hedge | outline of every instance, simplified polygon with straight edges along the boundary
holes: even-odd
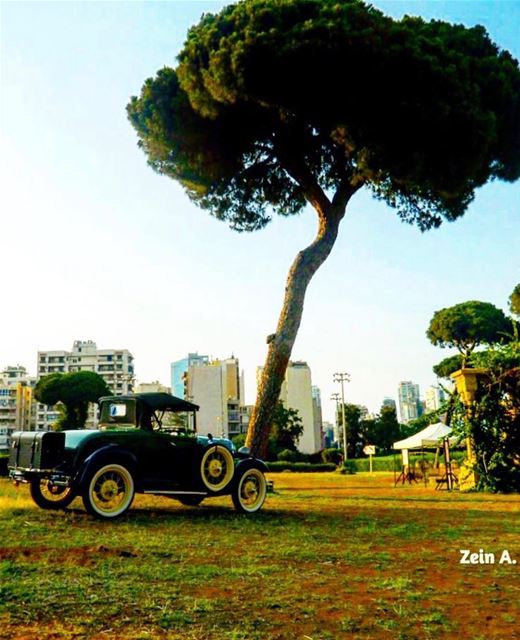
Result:
[[[293,471],[294,472],[326,472],[335,471],[337,468],[335,464],[329,463],[320,463],[316,464],[304,462],[297,462],[276,461],[267,463],[268,469],[271,472]]]
[[[401,451],[396,451],[396,456],[392,455],[372,458],[372,471],[400,471],[402,467]],[[364,458],[349,459],[347,462],[354,467],[355,471],[360,472],[368,472],[370,469],[370,462],[368,457]],[[419,452],[410,452],[409,462],[412,467],[417,464],[423,459],[423,455]],[[451,451],[452,460],[459,463],[465,458],[465,451]],[[424,460],[433,466],[435,458],[435,454],[431,452],[424,452]],[[445,463],[442,455],[440,459],[441,464]]]

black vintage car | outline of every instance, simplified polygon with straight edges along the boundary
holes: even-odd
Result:
[[[266,494],[265,465],[261,460],[251,457],[246,449],[237,450],[229,439],[196,435],[196,412],[199,406],[165,393],[144,393],[128,396],[104,397],[100,399],[100,429],[57,432],[17,432],[13,434],[9,462],[10,477],[16,482],[29,483],[32,499],[43,509],[58,509],[67,507],[77,495],[81,495],[86,510],[94,516],[109,519],[122,515],[130,506],[136,492],[169,496],[186,505],[195,506],[210,496],[231,495],[236,510],[246,513],[254,513],[262,507]]]

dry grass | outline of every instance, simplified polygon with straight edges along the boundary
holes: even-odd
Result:
[[[229,497],[207,502],[193,510],[165,498],[138,496],[129,514],[117,522],[99,522],[86,515],[79,500],[66,512],[45,512],[32,505],[25,487],[16,490],[0,479],[0,638],[35,640],[66,638],[142,638],[258,640],[330,640],[350,638],[452,639],[509,639],[518,637],[520,586],[518,565],[459,565],[460,548],[483,549],[498,555],[505,548],[520,561],[519,525],[520,497],[439,492],[418,485],[393,488],[392,474],[341,476],[334,474],[273,474],[276,494],[269,496],[263,511],[250,519],[232,511]]]

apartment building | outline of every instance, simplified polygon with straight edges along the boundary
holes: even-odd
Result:
[[[91,371],[97,373],[103,378],[114,395],[125,395],[133,392],[134,378],[134,360],[132,354],[126,349],[98,349],[96,343],[91,340],[86,341],[76,340],[71,351],[60,350],[48,351],[39,351],[37,358],[37,372],[38,378],[53,373],[66,373],[80,371]],[[36,426],[37,430],[48,430],[58,417],[58,413],[53,408],[42,404],[37,404]],[[97,409],[94,404],[90,406],[87,427],[95,427],[97,423]]]
[[[232,437],[244,431],[243,418],[247,414],[244,403],[244,377],[239,368],[239,360],[233,356],[229,359],[204,362],[198,362],[189,366],[185,379],[186,389],[185,398],[201,407],[197,414],[197,431],[203,435],[210,433],[215,436]]]
[[[186,376],[190,367],[209,364],[209,357],[206,355],[200,355],[196,352],[194,353],[188,353],[187,357],[173,362],[171,364],[171,391],[174,396],[181,398],[185,398],[185,382]]]
[[[14,431],[21,430],[30,430],[34,428],[35,416],[35,405],[33,401],[33,389],[36,379],[27,375],[27,371],[24,366],[17,365],[15,366],[7,366],[0,374],[0,452],[6,452],[9,448],[9,438]]]
[[[171,394],[171,389],[157,381],[149,383],[140,383],[135,386],[133,393],[166,393]]]

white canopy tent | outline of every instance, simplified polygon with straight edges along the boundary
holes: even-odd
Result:
[[[424,449],[433,447],[437,448],[436,461],[437,461],[440,447],[444,449],[446,472],[440,482],[447,482],[447,488],[451,490],[456,479],[452,473],[451,469],[450,452],[450,445],[458,443],[458,438],[454,436],[449,437],[453,430],[443,423],[439,422],[429,426],[407,438],[394,443],[393,448],[401,451],[402,457],[402,469],[401,473],[394,483],[396,485],[400,480],[404,484],[407,480],[409,484],[417,481],[414,473],[409,466],[409,459],[408,454],[409,450],[422,450],[423,460],[424,462]],[[427,478],[424,474],[425,487],[427,483]]]
[[[403,450],[416,449],[420,449],[424,447],[434,447],[441,446],[443,439],[450,436],[452,429],[443,423],[439,422],[428,426],[422,430],[405,439],[398,441],[393,444],[393,448]],[[456,437],[449,437],[450,445],[458,442]]]

